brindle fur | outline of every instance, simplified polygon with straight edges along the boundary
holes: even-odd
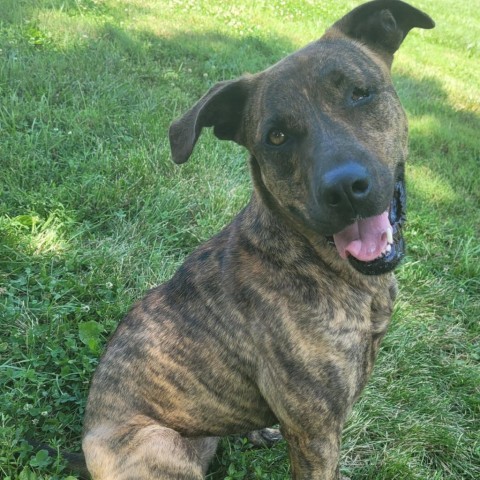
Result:
[[[391,82],[390,70],[393,54],[412,27],[432,28],[433,22],[423,13],[397,0],[377,0],[357,8],[334,25],[318,40],[261,73],[215,85],[191,110],[173,124],[170,131],[173,158],[178,164],[187,160],[203,127],[213,126],[218,138],[234,140],[249,149],[254,191],[250,202],[231,224],[191,254],[170,281],[150,291],[123,320],[110,341],[92,381],[85,417],[83,445],[89,472],[97,480],[203,479],[220,436],[259,429],[279,423],[288,446],[294,480],[329,480],[339,478],[338,462],[342,427],[351,408],[367,381],[392,312],[397,287],[393,274],[364,276],[338,255],[326,237],[345,227],[347,219],[331,210],[322,193],[322,180],[327,172],[341,162],[354,161],[368,169],[373,192],[362,213],[376,216],[387,208],[407,154],[407,121]],[[295,134],[295,141],[278,148],[264,143],[267,130],[278,125]],[[355,87],[375,86],[375,100],[362,106],[350,103],[349,91]]]

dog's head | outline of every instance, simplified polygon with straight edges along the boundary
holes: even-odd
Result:
[[[182,117],[174,122],[169,130],[173,159],[177,164],[187,161],[203,128],[212,127],[217,138],[232,140],[246,147],[250,152],[251,170],[256,190],[266,205],[285,217],[307,236],[320,235],[328,238],[341,257],[347,259],[360,273],[379,274],[393,270],[405,253],[401,229],[405,214],[404,164],[407,154],[407,124],[405,115],[391,82],[390,69],[394,54],[412,27],[432,28],[435,24],[426,14],[399,0],[375,0],[358,7],[334,24],[321,38],[260,73],[218,83]]]

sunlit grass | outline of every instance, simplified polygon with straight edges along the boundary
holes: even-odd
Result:
[[[410,184],[412,188],[418,196],[420,201],[425,201],[432,205],[440,206],[447,204],[457,204],[463,201],[462,195],[454,190],[454,187],[447,181],[426,166],[422,165],[420,166],[411,166],[408,170],[408,176]]]

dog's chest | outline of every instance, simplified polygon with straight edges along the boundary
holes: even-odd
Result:
[[[381,339],[386,331],[392,313],[392,300],[387,290],[374,296],[338,283],[333,285],[319,284],[316,298],[310,294],[309,301],[295,289],[286,289],[282,295],[271,291],[268,296],[264,290],[263,298],[269,298],[268,311],[264,305],[257,313],[255,321],[252,326],[252,334],[257,350],[262,352],[262,365],[271,370],[270,376],[282,379],[282,383],[288,384],[296,378],[301,380],[311,389],[321,388],[328,382],[333,370],[346,396],[356,398],[364,386],[371,372]]]

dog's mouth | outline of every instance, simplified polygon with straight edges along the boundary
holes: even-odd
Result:
[[[386,211],[379,215],[363,219],[359,219],[336,234],[330,240],[335,246],[340,256],[348,261],[359,272],[366,275],[378,275],[387,273],[395,269],[405,255],[405,244],[402,233],[402,228],[406,218],[406,195],[404,181],[401,179],[396,182],[393,197],[389,207]]]

